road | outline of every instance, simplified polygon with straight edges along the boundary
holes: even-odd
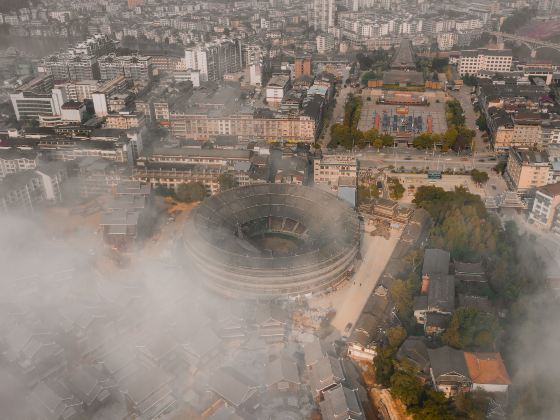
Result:
[[[466,120],[466,127],[475,130],[476,134],[475,141],[475,151],[489,151],[490,149],[488,145],[482,138],[482,133],[476,125],[476,121],[478,117],[473,108],[470,95],[471,87],[463,85],[460,91],[450,91],[451,96],[459,101],[464,111]]]
[[[338,91],[338,95],[335,99],[336,102],[329,125],[329,126],[325,128],[324,138],[320,140],[322,148],[326,148],[329,143],[330,143],[331,137],[330,131],[333,124],[337,123],[339,119],[344,117],[344,110],[347,99],[348,93],[354,92],[355,88],[351,88],[349,84],[348,87],[343,87]]]
[[[476,169],[490,171],[498,162],[491,153],[486,152],[482,153],[477,153],[474,157],[466,155],[458,155],[452,152],[444,153],[417,150],[415,149],[396,149],[386,149],[386,152],[380,152],[370,149],[362,151],[356,154],[360,164],[360,168],[387,167],[391,165],[397,168],[402,166],[408,169],[416,168],[421,169],[427,167],[433,170],[455,170],[455,171]]]
[[[340,292],[345,294],[342,303],[336,306],[337,312],[331,324],[343,334],[346,325],[351,323],[354,327],[369,297],[374,290],[380,277],[384,270],[400,237],[401,231],[391,231],[391,236],[389,240],[383,238],[378,236],[373,237],[368,234],[364,235],[362,251],[363,259],[351,283]]]

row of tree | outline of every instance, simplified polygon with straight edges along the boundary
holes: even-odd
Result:
[[[475,131],[468,129],[465,125],[465,119],[461,105],[457,100],[446,101],[446,117],[448,125],[448,130],[444,133],[423,133],[413,139],[413,146],[418,149],[433,149],[436,147],[440,148],[444,151],[450,150],[459,151],[464,150],[472,146],[472,141],[476,134]]]
[[[380,135],[377,129],[373,128],[366,131],[362,131],[357,128],[361,114],[362,104],[362,97],[350,96],[345,106],[345,112],[343,122],[331,125],[331,140],[328,146],[330,148],[335,148],[341,146],[349,150],[355,147],[361,149],[367,146],[372,146],[380,149],[384,147],[389,147],[394,145],[394,138],[386,134]]]

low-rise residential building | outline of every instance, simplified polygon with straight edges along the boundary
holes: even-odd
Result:
[[[28,170],[8,175],[0,182],[0,212],[5,213],[11,212],[26,213],[32,212],[45,200],[42,180],[40,175],[32,170]]]
[[[15,148],[11,148],[9,149],[0,149],[0,180],[8,175],[27,170],[35,169],[38,161],[37,152],[30,150],[22,150]]]
[[[358,168],[358,161],[354,156],[344,155],[331,155],[327,156],[323,156],[322,158],[314,160],[314,182],[317,184],[324,184],[328,185],[332,188],[336,189],[338,185],[339,177],[353,177],[357,178]]]
[[[143,125],[145,121],[145,117],[142,113],[131,111],[121,111],[114,114],[110,114],[105,117],[105,124],[106,128],[127,129],[139,127]]]
[[[482,352],[464,352],[464,357],[472,384],[472,391],[482,390],[491,393],[506,393],[511,383],[511,381],[503,361],[500,353]]]
[[[560,215],[558,211],[558,206],[560,203],[560,183],[556,183],[554,184],[550,184],[537,188],[536,191],[532,209],[529,215],[529,222],[547,231],[552,230],[560,232]]]
[[[470,391],[472,383],[464,356],[463,351],[457,350],[447,346],[445,346],[435,349],[428,349],[428,354],[430,362],[430,375],[435,388],[445,394],[448,398],[456,395],[460,392]]]
[[[509,189],[518,193],[518,194],[533,195],[536,188],[546,185],[548,183],[550,172],[550,165],[547,153],[528,150],[523,150],[516,148],[511,148],[509,152],[505,176]]]
[[[340,384],[324,393],[324,400],[320,403],[321,415],[324,420],[336,420],[341,419],[362,420],[366,419],[362,406],[355,390],[350,389]]]
[[[272,77],[268,83],[266,87],[266,100],[269,105],[275,107],[279,106],[290,87],[290,80],[289,76],[280,75]]]

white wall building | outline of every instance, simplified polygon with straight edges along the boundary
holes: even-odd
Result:
[[[479,71],[483,70],[497,72],[506,72],[511,70],[513,56],[511,50],[503,49],[480,49],[476,50],[466,50],[461,52],[458,64],[458,72],[460,76],[468,75],[477,75]]]

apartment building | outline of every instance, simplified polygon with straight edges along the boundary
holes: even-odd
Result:
[[[536,191],[532,209],[529,215],[529,222],[542,229],[548,231],[552,230],[556,233],[560,233],[560,213],[558,207],[560,204],[560,183],[553,184],[550,184],[537,188]]]
[[[458,63],[458,72],[460,76],[468,75],[477,75],[481,70],[485,70],[495,72],[506,72],[511,70],[513,56],[511,50],[485,49],[479,49],[475,50],[468,50],[462,51]]]
[[[179,137],[201,140],[208,140],[215,135],[236,135],[245,140],[256,139],[263,139],[267,141],[278,141],[311,143],[315,141],[316,129],[316,120],[306,115],[285,116],[269,113],[251,112],[247,114],[239,113],[215,117],[207,114],[193,114],[171,113],[170,118],[170,126],[172,134]]]
[[[333,188],[337,188],[340,177],[357,177],[358,169],[358,164],[357,160],[354,156],[342,155],[333,155],[331,156],[324,156],[320,159],[314,160],[313,168],[314,170],[314,182],[317,184],[325,184],[330,186]]]
[[[8,175],[27,170],[35,169],[37,165],[37,154],[35,151],[27,150],[22,150],[15,148],[9,149],[0,149],[0,180],[4,178]]]
[[[16,92],[9,95],[17,120],[38,120],[39,115],[48,115],[52,116],[61,114],[61,108],[65,101],[62,95],[59,91],[52,90],[53,84],[53,77],[49,75],[44,75],[36,78],[18,88]]]
[[[297,57],[294,62],[294,79],[298,79],[302,76],[311,76],[312,72],[312,64],[311,57]]]
[[[108,128],[120,129],[127,130],[125,129],[135,128],[139,127],[143,125],[145,121],[145,117],[142,113],[131,111],[122,111],[112,114],[108,114],[105,118],[105,127]]]
[[[274,107],[278,107],[282,101],[286,93],[290,88],[290,80],[289,76],[280,75],[271,78],[266,87],[266,100],[268,104]]]
[[[521,113],[514,117],[514,127],[511,140],[511,146],[523,148],[542,147],[542,140],[541,119],[534,115],[526,115]]]
[[[45,199],[41,175],[32,170],[28,170],[8,175],[0,182],[0,213],[18,212],[29,213],[33,212]]]
[[[221,80],[225,74],[232,73],[236,73],[242,70],[242,55],[241,42],[238,40],[222,39],[209,43],[201,44],[189,49],[185,50],[185,63],[187,69],[200,71],[200,79],[203,81],[214,81]]]
[[[316,48],[318,53],[320,54],[324,54],[333,50],[335,46],[335,40],[333,35],[331,34],[319,34],[316,38]]]
[[[336,3],[335,0],[313,0],[312,4],[311,17],[310,21],[313,28],[316,31],[328,32],[331,27],[332,29],[335,25]]]
[[[246,150],[189,148],[156,148],[149,158],[140,158],[133,172],[133,179],[148,183],[155,187],[161,185],[170,188],[175,188],[182,183],[197,182],[204,184],[209,194],[213,194],[219,191],[218,177],[224,173],[231,173],[237,180],[240,186],[253,182],[248,176],[251,165],[251,152]],[[255,179],[254,182],[263,182]]]
[[[535,189],[548,184],[550,169],[549,158],[547,152],[539,152],[528,150],[524,150],[516,148],[510,148],[507,164],[505,176],[509,189],[518,193],[529,196],[534,195]]]
[[[148,56],[135,55],[125,56],[118,56],[114,54],[109,54],[98,59],[100,79],[103,80],[111,80],[121,76],[137,81],[142,80],[150,80],[153,76],[153,72],[152,57]]]

